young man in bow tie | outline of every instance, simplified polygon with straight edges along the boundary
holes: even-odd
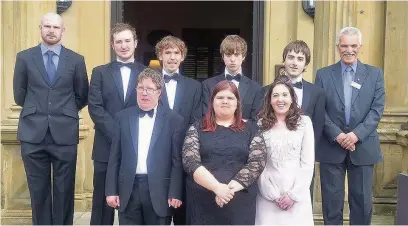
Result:
[[[259,84],[242,74],[242,64],[247,54],[247,44],[244,39],[237,35],[228,35],[222,42],[220,48],[220,53],[225,64],[225,68],[224,73],[207,79],[202,84],[203,88],[202,95],[203,111],[202,113],[204,116],[208,109],[208,105],[211,94],[216,85],[221,81],[226,80],[226,79],[232,81],[238,88],[242,103],[242,115],[244,119],[250,119],[255,120],[258,112],[262,104],[263,97],[262,92],[262,88]]]
[[[116,56],[115,60],[107,64],[95,67],[92,72],[89,93],[89,113],[95,125],[95,131],[92,158],[94,161],[94,171],[93,184],[94,186],[91,217],[90,225],[113,225],[114,219],[114,209],[107,205],[105,199],[105,182],[110,146],[113,135],[114,118],[117,112],[129,107],[136,105],[136,95],[135,86],[138,75],[145,67],[135,61],[134,55],[137,44],[137,38],[135,28],[128,24],[118,23],[112,28],[111,35],[111,44]]]
[[[137,78],[137,105],[126,109],[117,114],[110,153],[106,181],[106,202],[113,208],[118,208],[119,214],[119,225],[169,225],[171,221],[171,207],[178,208],[182,205],[182,178],[183,172],[181,160],[181,150],[185,132],[183,128],[183,119],[180,115],[163,104],[159,102],[164,82],[161,73],[147,67]]]
[[[313,126],[315,138],[315,147],[318,146],[323,132],[325,108],[325,94],[322,88],[303,79],[303,71],[304,73],[311,59],[311,53],[309,48],[305,42],[301,40],[296,40],[291,42],[284,48],[282,56],[286,75],[291,79],[297,97],[298,103],[306,116],[307,115],[311,118]],[[313,192],[314,182],[313,179],[310,189],[313,203]],[[263,93],[266,93],[270,85],[263,87]]]

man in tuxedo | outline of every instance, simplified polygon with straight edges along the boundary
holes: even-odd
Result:
[[[181,150],[184,137],[183,118],[178,114],[159,102],[164,83],[161,73],[147,67],[137,78],[137,106],[125,109],[117,114],[111,148],[106,180],[106,200],[108,205],[119,210],[119,224],[144,225],[142,224],[169,225],[171,221],[171,211],[170,207],[177,208],[182,205],[182,177],[183,173],[181,159]]]
[[[185,132],[190,124],[201,118],[201,84],[195,80],[181,75],[179,69],[180,65],[184,60],[187,54],[187,48],[184,42],[179,38],[172,36],[166,36],[157,43],[155,48],[156,50],[156,54],[162,65],[162,73],[164,78],[165,84],[162,90],[162,94],[160,99],[163,104],[181,115],[185,121],[183,126]],[[173,223],[176,225],[186,225],[186,207],[184,203],[181,207],[174,210]],[[183,200],[185,200],[185,174],[183,180]]]
[[[258,112],[261,108],[263,97],[262,92],[262,88],[259,84],[242,74],[242,64],[247,54],[247,44],[244,39],[237,35],[228,35],[222,42],[220,48],[220,52],[226,67],[225,68],[224,73],[207,79],[202,82],[202,104],[203,116],[208,112],[208,106],[211,94],[216,85],[221,81],[226,80],[232,81],[238,88],[242,103],[242,114],[244,119],[250,119],[255,120]]]
[[[77,146],[79,142],[79,111],[86,106],[88,93],[88,80],[84,57],[61,45],[61,40],[65,27],[62,19],[57,13],[48,13],[43,16],[40,27],[42,41],[39,45],[23,51],[17,54],[14,72],[13,88],[15,101],[22,109],[19,120],[17,137],[21,144],[21,152],[26,174],[31,199],[32,217],[33,224],[44,224],[48,225],[55,224],[73,224],[75,176],[77,155]],[[52,167],[52,179],[53,183],[51,186],[51,165]]]
[[[113,225],[114,221],[114,209],[106,204],[105,193],[105,184],[106,174],[109,157],[110,146],[113,134],[114,120],[116,113],[126,108],[136,105],[136,83],[137,77],[145,67],[135,61],[134,55],[137,44],[137,38],[135,28],[128,24],[122,23],[118,23],[113,26],[111,33],[111,44],[116,56],[115,60],[107,64],[95,67],[92,72],[89,93],[89,113],[95,125],[95,131],[92,158],[94,162],[94,172],[93,183],[94,187],[92,205],[92,209],[90,225]]]
[[[311,59],[311,53],[307,44],[301,40],[296,40],[289,43],[284,49],[282,56],[285,69],[285,74],[291,79],[296,95],[299,107],[302,109],[303,113],[311,118],[314,131],[315,143],[315,147],[319,146],[319,143],[323,133],[324,122],[325,106],[325,96],[324,91],[322,88],[303,79],[303,71],[304,73]],[[313,203],[313,197],[314,179],[313,179],[310,187],[311,199]],[[262,88],[264,95],[269,90],[270,84]]]
[[[326,99],[324,135],[317,150],[316,158],[320,163],[320,170],[322,197],[322,210],[325,224],[334,225],[343,224],[343,217],[345,177],[346,171],[348,178],[348,189],[350,213],[350,225],[367,225],[371,224],[372,206],[372,192],[374,164],[382,160],[379,138],[376,130],[384,110],[385,96],[383,72],[378,68],[360,62],[357,57],[362,44],[361,32],[355,27],[346,27],[341,30],[337,37],[337,49],[341,59],[338,63],[319,69],[316,76],[316,84],[323,88],[326,94]]]

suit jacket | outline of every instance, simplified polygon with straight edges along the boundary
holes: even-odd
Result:
[[[146,67],[136,62],[135,62],[131,70],[127,91],[126,100],[124,96],[122,78],[119,67],[113,62],[93,68],[89,92],[89,113],[95,125],[95,131],[92,156],[93,161],[108,162],[110,146],[114,127],[114,116],[120,111],[126,108],[136,105],[136,85],[137,77]]]
[[[301,108],[303,113],[311,118],[313,126],[315,142],[315,148],[319,145],[322,135],[323,135],[324,121],[323,119],[325,114],[325,96],[324,91],[322,88],[303,79],[302,81],[303,85],[303,93],[302,104]],[[270,85],[268,85],[262,88],[263,97],[265,96],[269,89]]]
[[[384,80],[383,73],[379,68],[358,62],[354,82],[361,84],[361,89],[353,88],[351,103],[350,121],[348,126],[346,125],[345,114],[344,94],[341,67],[340,61],[335,64],[318,70],[316,77],[316,84],[324,89],[326,96],[325,117],[324,136],[318,149],[316,157],[318,161],[326,163],[341,163],[345,158],[348,151],[343,149],[335,140],[338,135],[342,132],[347,133],[351,131],[355,133],[359,140],[356,144],[356,149],[352,153],[350,150],[350,158],[354,165],[369,165],[374,164],[382,160],[382,155],[380,149],[379,137],[376,129],[382,116],[384,109],[385,99]]]
[[[180,114],[184,119],[184,123],[183,128],[184,126],[185,132],[187,130],[189,125],[193,124],[193,123],[201,118],[202,111],[201,106],[201,96],[202,92],[201,83],[193,79],[180,75],[177,84],[176,93],[174,103],[173,110]],[[169,107],[168,98],[166,90],[166,86],[164,86],[160,100],[165,106]]]
[[[52,84],[48,78],[44,63],[40,45],[39,45],[18,53],[16,59],[13,82],[14,99],[17,104],[22,107],[19,120],[17,137],[20,141],[32,143],[42,143],[48,128],[56,144],[63,145],[74,145],[79,143],[79,119],[78,112],[87,105],[88,88],[89,86],[84,57],[63,46],[62,45],[55,80]]]
[[[161,217],[170,216],[171,212],[167,202],[168,198],[174,198],[182,200],[182,173],[181,150],[184,137],[183,124],[183,119],[180,115],[161,104],[159,104],[157,111],[148,154],[147,161],[148,180],[150,196],[156,214]],[[112,142],[107,172],[105,192],[107,196],[112,195],[119,195],[120,199],[120,204],[119,211],[124,211],[128,203],[132,190],[137,166],[138,148],[138,138],[139,108],[135,106],[126,109],[118,113],[116,118],[114,134]]]
[[[239,87],[238,87],[241,100],[242,110],[242,115],[244,119],[250,119],[255,120],[260,109],[262,105],[263,96],[262,93],[262,88],[259,84],[245,76],[241,76],[241,79],[239,83]],[[203,115],[205,115],[208,110],[208,105],[210,101],[211,96],[214,89],[217,84],[225,79],[225,73],[220,74],[220,75],[213,77],[207,79],[202,82],[202,105]]]

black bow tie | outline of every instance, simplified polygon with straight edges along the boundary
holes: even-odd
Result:
[[[238,73],[237,75],[233,76],[229,74],[226,75],[226,79],[229,81],[235,80],[239,82],[241,78],[241,74]]]
[[[130,68],[134,65],[134,62],[125,63],[117,61],[116,62],[116,66],[117,64],[118,68],[120,68],[124,66]]]
[[[304,88],[303,87],[303,83],[301,82],[297,82],[292,84],[293,86],[294,87],[300,89]]]
[[[179,79],[179,75],[176,73],[175,72],[172,76],[165,74],[164,75],[164,79],[165,83],[167,83],[171,80],[173,79],[173,80],[177,81]]]
[[[151,118],[153,117],[154,113],[154,109],[150,109],[152,110],[146,111],[141,110],[139,113],[139,117],[141,118],[145,116],[146,114]]]

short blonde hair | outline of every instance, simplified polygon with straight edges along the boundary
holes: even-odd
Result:
[[[131,31],[132,34],[135,41],[137,40],[137,38],[136,29],[134,27],[127,23],[116,23],[113,27],[111,31],[111,40],[112,44],[114,40],[114,35],[116,34],[124,31],[127,30]]]

